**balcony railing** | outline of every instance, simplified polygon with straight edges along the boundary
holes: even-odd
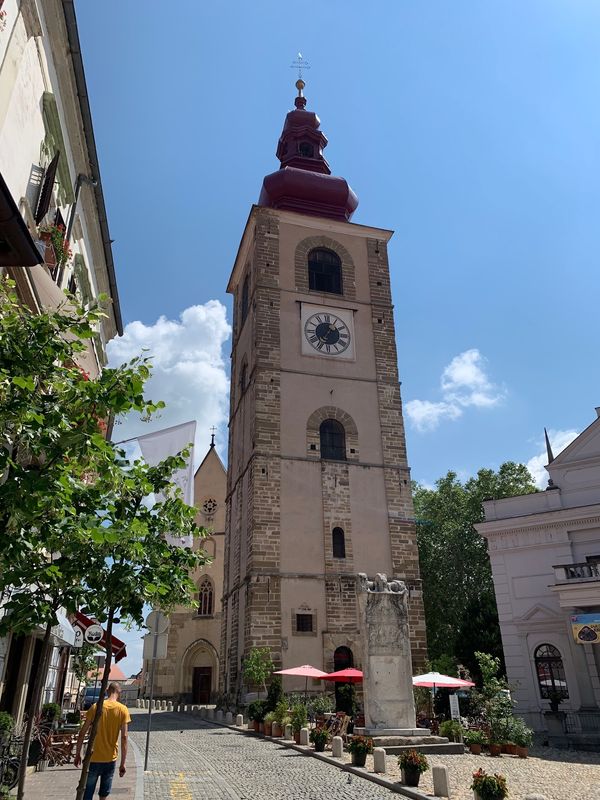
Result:
[[[586,562],[573,564],[554,566],[556,581],[561,582],[579,581],[600,580],[600,561]]]
[[[564,727],[566,733],[575,734],[586,734],[584,733],[600,734],[600,712],[580,712],[566,712],[564,719]]]

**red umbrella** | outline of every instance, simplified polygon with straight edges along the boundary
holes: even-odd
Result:
[[[328,675],[325,672],[310,665],[304,665],[300,666],[276,671],[272,674],[306,677],[305,688],[305,699],[306,701],[307,694],[308,678],[321,678]]]
[[[324,680],[338,682],[355,683],[359,683],[363,681],[363,672],[353,668],[349,668],[324,675],[319,679]]]

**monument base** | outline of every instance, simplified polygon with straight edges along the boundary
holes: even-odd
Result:
[[[425,754],[464,754],[465,750],[462,743],[450,742],[448,738],[432,735],[430,729],[416,728],[404,729],[355,727],[354,733],[372,738],[374,747],[383,747],[388,755],[397,755],[408,750],[416,750]]]

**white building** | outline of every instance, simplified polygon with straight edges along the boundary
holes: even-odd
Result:
[[[561,696],[560,711],[565,712],[564,733],[572,735],[600,733],[600,409],[596,409],[598,418],[554,459],[549,447],[549,483],[546,491],[523,496],[484,502],[485,522],[476,527],[487,540],[494,580],[508,679],[514,687],[518,713],[525,715],[536,730],[545,731],[549,727],[544,712],[549,709],[551,696]]]
[[[107,341],[123,330],[108,226],[73,0],[1,0],[0,36],[0,276],[7,274],[15,281],[20,300],[34,312],[64,303],[64,288],[78,294],[84,305],[93,302],[101,292],[109,296],[111,303],[86,353],[81,353],[80,366],[94,377],[106,362],[105,349]],[[41,630],[32,636],[0,638],[0,708],[22,717],[39,659]],[[55,645],[44,700],[62,700],[69,660],[66,648],[74,642],[74,632],[67,617],[60,615],[54,630]]]

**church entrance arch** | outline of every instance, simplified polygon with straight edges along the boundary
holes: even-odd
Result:
[[[217,691],[218,671],[218,656],[214,647],[210,642],[204,639],[198,639],[190,646],[184,654],[181,664],[179,683],[181,696],[184,702],[207,704],[212,701]]]

